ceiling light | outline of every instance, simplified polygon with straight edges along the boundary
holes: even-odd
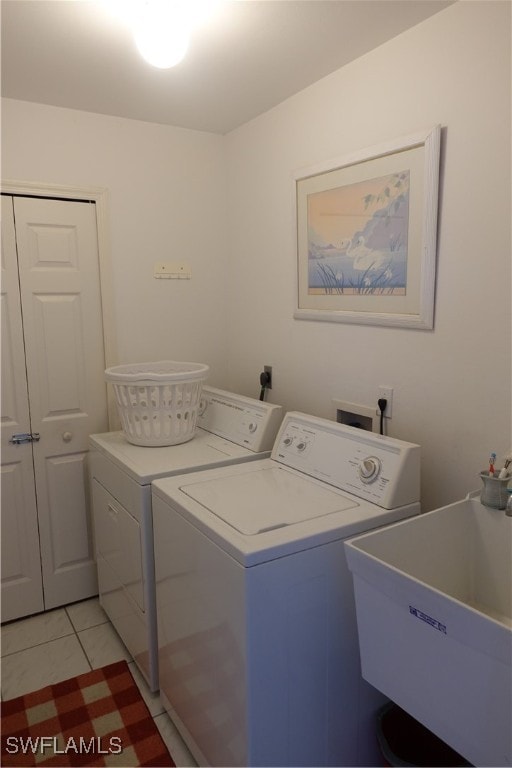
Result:
[[[144,31],[140,30],[135,36],[136,45],[139,52],[146,62],[157,68],[165,69],[171,68],[179,63],[185,56],[188,49],[189,41],[189,36],[182,30],[176,30],[171,33],[162,32],[162,34],[156,35],[152,32],[148,36]]]
[[[219,4],[218,0],[103,0],[104,4],[118,19],[129,25],[132,30],[137,48],[145,60],[152,65],[159,68],[170,68],[183,59],[187,50],[192,29],[204,22],[208,19]]]
[[[187,52],[190,36],[189,26],[177,14],[168,12],[168,9],[148,9],[148,13],[140,20],[134,32],[135,43],[142,57],[150,64],[161,69],[173,67],[181,61]]]

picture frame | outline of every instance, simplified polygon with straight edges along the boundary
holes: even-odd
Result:
[[[441,125],[434,126],[294,173],[295,227],[297,254],[296,319],[426,329],[433,329],[436,262],[439,169]]]

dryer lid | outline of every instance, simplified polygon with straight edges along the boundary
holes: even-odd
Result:
[[[89,436],[91,446],[99,451],[141,485],[148,485],[154,480],[164,477],[257,458],[257,454],[250,450],[198,428],[194,438],[187,442],[175,445],[155,447],[139,446],[129,443],[121,431]]]
[[[339,491],[313,479],[281,467],[271,467],[240,475],[230,475],[183,485],[179,489],[243,535],[254,535],[281,528],[346,510],[359,506],[357,501],[344,495]]]

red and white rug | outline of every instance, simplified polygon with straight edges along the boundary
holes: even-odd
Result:
[[[92,768],[99,766],[122,766],[126,768],[149,766],[170,767],[175,766],[125,661],[121,661],[1,703],[1,765],[28,768],[34,766],[85,766]]]

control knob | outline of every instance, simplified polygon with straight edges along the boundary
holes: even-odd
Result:
[[[371,456],[365,458],[359,463],[358,472],[360,479],[365,483],[370,483],[376,480],[379,475],[381,468],[381,461],[376,457]]]

